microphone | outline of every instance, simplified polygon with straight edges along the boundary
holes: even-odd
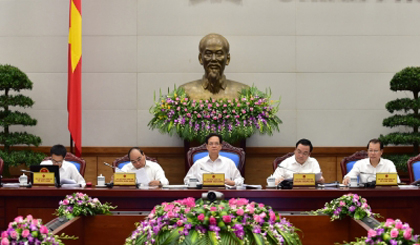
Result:
[[[200,170],[210,173],[214,173],[211,171],[209,171],[201,167]]]
[[[120,168],[113,166],[110,164],[106,162],[104,162],[104,165],[109,167],[115,169],[115,172],[125,172],[120,169]]]
[[[370,173],[364,172],[360,172],[360,174],[374,175],[376,175],[376,173]]]
[[[34,173],[34,172],[27,170],[23,169],[19,170],[22,172],[29,173]]]
[[[280,165],[279,164],[277,168],[281,168],[292,172],[297,173],[297,171],[291,170]]]

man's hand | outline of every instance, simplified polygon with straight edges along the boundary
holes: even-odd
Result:
[[[158,180],[154,180],[150,182],[149,181],[149,186],[157,186],[161,185],[161,182]]]
[[[350,177],[347,177],[343,179],[343,183],[344,185],[348,185],[350,181]]]
[[[225,180],[225,184],[232,186],[235,186],[235,182],[232,180],[230,180],[226,178]]]
[[[321,176],[321,177],[318,181],[319,184],[324,184],[325,182],[325,180],[323,176]]]
[[[283,181],[284,179],[285,178],[281,177],[277,179],[276,178],[275,185],[277,185]]]

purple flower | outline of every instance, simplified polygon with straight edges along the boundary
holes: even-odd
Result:
[[[355,206],[351,206],[349,209],[350,212],[354,212],[356,208]]]

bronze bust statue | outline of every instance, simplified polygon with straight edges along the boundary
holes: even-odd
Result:
[[[215,99],[231,99],[238,98],[238,92],[245,88],[249,88],[249,86],[241,83],[226,79],[225,75],[223,73],[226,65],[228,65],[230,61],[229,44],[226,38],[218,34],[209,34],[201,39],[199,46],[199,63],[204,66],[205,73],[202,79],[201,79],[187,83],[181,86],[192,100],[196,100],[212,98]]]

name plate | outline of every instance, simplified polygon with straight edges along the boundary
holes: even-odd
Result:
[[[315,174],[313,173],[294,173],[293,178],[293,185],[296,186],[315,186]]]
[[[203,173],[202,176],[203,182],[203,186],[224,186],[225,182],[225,174],[223,173]]]
[[[46,172],[34,172],[33,175],[33,184],[36,185],[55,185],[55,178],[54,173]]]
[[[376,185],[397,185],[398,183],[398,178],[397,173],[376,173]]]
[[[114,173],[114,185],[136,185],[136,174],[134,173]]]

